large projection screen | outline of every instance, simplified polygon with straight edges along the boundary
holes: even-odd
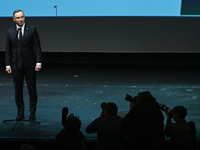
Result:
[[[22,9],[25,13],[26,19],[26,23],[36,26],[40,36],[43,52],[105,52],[128,53],[132,53],[161,52],[196,53],[200,52],[200,25],[199,10],[189,11],[190,10],[195,10],[193,6],[200,5],[197,2],[185,0],[155,0],[151,1],[145,0],[77,0],[70,1],[56,0],[46,0],[42,1],[38,0],[20,0],[20,8],[16,8],[19,2],[12,0],[9,1],[0,1],[0,7],[1,11],[0,18],[1,23],[0,38],[0,51],[5,51],[6,30],[14,25],[12,18],[12,14],[15,9]],[[186,5],[189,1],[190,5]]]

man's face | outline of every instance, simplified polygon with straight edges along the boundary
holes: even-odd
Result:
[[[173,117],[174,121],[177,121],[178,119],[178,114],[174,113],[173,112]]]
[[[21,11],[16,13],[15,12],[13,19],[13,20],[18,26],[22,27],[25,21],[25,17],[23,12]]]
[[[132,102],[130,102],[130,109],[132,109],[133,108],[135,104],[134,105],[134,101]]]

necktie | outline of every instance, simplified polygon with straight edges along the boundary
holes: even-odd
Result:
[[[19,35],[20,45],[22,42],[22,29],[20,27],[19,29],[20,33],[19,31]]]

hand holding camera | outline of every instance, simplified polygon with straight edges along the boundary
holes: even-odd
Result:
[[[62,112],[62,125],[64,126],[67,118],[68,112],[68,108],[67,107],[63,107]]]
[[[173,111],[168,107],[164,104],[160,104],[160,109],[163,110],[168,117],[173,118]]]
[[[135,98],[134,98],[128,94],[126,94],[125,100],[130,102],[134,102],[135,100]]]
[[[104,118],[105,116],[105,111],[107,104],[108,103],[104,102],[100,104],[102,105],[101,106],[102,110],[100,116],[100,118]]]
[[[135,103],[135,96],[134,98],[128,94],[126,94],[125,100],[130,102],[130,109],[132,109],[134,107]]]

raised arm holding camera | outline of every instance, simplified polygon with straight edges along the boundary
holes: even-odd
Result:
[[[63,149],[72,150],[85,150],[86,137],[85,139],[85,137],[80,130],[82,124],[78,117],[73,114],[69,114],[68,116],[68,108],[66,107],[65,106],[62,110],[62,118],[61,122],[63,126],[63,129],[57,134],[55,138],[55,142],[56,150],[65,150]]]

